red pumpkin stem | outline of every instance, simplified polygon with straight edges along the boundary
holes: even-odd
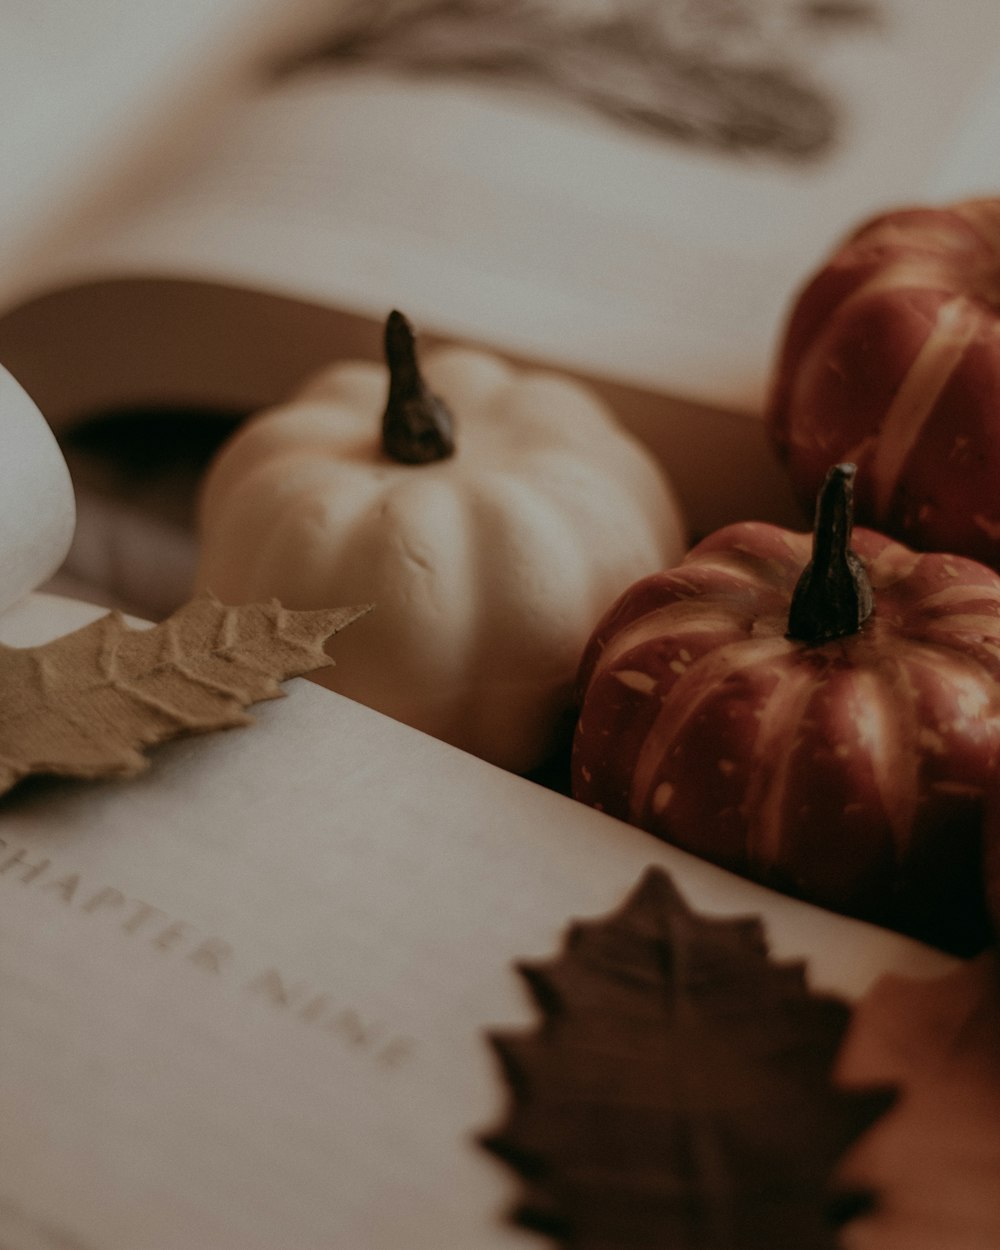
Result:
[[[390,377],[388,398],[382,421],[382,444],[385,454],[398,462],[416,465],[431,463],[448,458],[454,453],[453,419],[447,406],[428,389],[421,375],[416,356],[415,335],[411,324],[403,314],[394,310],[387,317],[384,337],[385,355]]]
[[[870,582],[861,561],[849,546],[853,524],[853,488],[856,466],[846,462],[830,468],[817,501],[812,558],[804,570],[794,590],[789,614],[787,638],[817,644],[858,632],[874,609],[874,598]]]

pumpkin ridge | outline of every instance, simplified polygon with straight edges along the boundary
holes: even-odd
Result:
[[[498,468],[470,475],[465,506],[471,553],[475,551],[479,588],[472,611],[473,622],[468,635],[472,642],[463,667],[500,672],[492,684],[512,694],[521,686],[525,692],[525,706],[536,705],[530,717],[520,708],[510,716],[529,752],[537,750],[535,741],[550,737],[561,707],[566,701],[575,677],[575,659],[587,639],[565,639],[565,655],[560,657],[553,645],[555,636],[550,629],[541,653],[528,657],[520,652],[522,619],[498,635],[495,623],[503,617],[502,608],[512,597],[500,580],[489,575],[490,553],[513,548],[512,526],[524,524],[525,510],[510,508],[510,495],[516,492],[531,499],[531,517],[544,516],[544,524],[530,525],[535,569],[549,564],[538,558],[538,547],[543,540],[571,555],[580,533],[561,504],[545,495],[543,483],[523,480],[515,471]],[[462,716],[476,726],[475,737],[481,742],[498,732],[487,701],[482,698],[484,683],[480,682],[464,690]],[[535,595],[522,586],[516,598],[523,618],[525,605],[534,604],[535,615],[549,597],[539,585]],[[540,697],[537,690],[540,675],[550,689],[547,698]],[[507,659],[496,660],[497,637],[503,641]],[[571,559],[557,562],[565,577],[576,562]],[[578,602],[585,597],[586,588],[579,582],[574,589]],[[523,674],[530,666],[530,676],[511,681],[511,673]],[[503,726],[498,733],[507,738],[511,727]],[[537,635],[537,620],[531,630]],[[558,600],[565,605],[565,593]]]
[[[751,639],[744,636],[705,653],[685,668],[662,698],[661,707],[645,736],[636,761],[629,790],[629,820],[642,824],[642,815],[647,808],[661,762],[706,698],[713,694],[715,686],[723,676],[729,677],[751,670],[763,661],[791,654],[792,645],[780,634],[773,638]]]
[[[936,586],[930,585],[920,596],[915,596],[903,606],[906,617],[914,617],[923,625],[928,625],[937,620],[948,620],[949,624],[960,619],[975,620],[994,628],[1000,614],[1000,592],[988,586],[970,587],[967,581],[957,585]],[[891,595],[891,588],[885,593]]]
[[[616,632],[608,641],[593,665],[590,681],[609,672],[635,649],[656,638],[667,629],[674,633],[715,635],[723,629],[731,629],[735,640],[746,637],[753,614],[750,609],[717,604],[708,609],[695,598],[674,600],[640,616]],[[782,621],[776,616],[774,634],[782,633]]]
[[[864,564],[873,588],[882,603],[893,596],[893,587],[899,583],[906,583],[912,578],[924,556],[897,543],[888,541],[873,531],[862,527],[855,527],[853,535],[854,548]],[[872,550],[873,539],[883,544],[876,550]],[[886,608],[879,608],[880,613],[884,616]]]
[[[497,356],[472,347],[456,344],[436,345],[427,353],[421,367],[428,384],[461,410],[461,419],[464,427],[466,421],[491,423],[499,418],[490,408],[496,394],[508,392],[519,376],[511,364]]]
[[[329,476],[325,473],[321,481],[311,484],[306,491],[291,491],[273,517],[267,534],[258,552],[255,563],[258,577],[263,587],[274,586],[276,595],[290,607],[316,608],[338,600],[343,584],[340,567],[330,568],[327,536],[332,528],[329,512]],[[374,492],[357,481],[349,484],[352,495],[360,495],[365,501],[359,505],[347,497],[347,489],[338,492],[336,498],[344,517],[338,515],[335,529],[350,531],[352,541],[362,520],[369,515],[374,501]],[[301,584],[303,567],[318,565],[314,592],[305,597],[285,589],[285,580],[291,576],[293,583]],[[289,567],[286,554],[290,544],[297,554],[295,568]],[[255,509],[256,505],[251,495],[250,508]]]
[[[985,586],[970,589],[968,584],[930,587],[919,597],[912,600],[906,607],[907,615],[917,615],[933,620],[941,618],[953,623],[958,618],[958,609],[966,604],[971,608],[978,604],[990,604],[1000,610],[1000,594]],[[993,622],[989,615],[968,613],[970,618]],[[945,612],[937,612],[942,607]]]
[[[888,294],[910,291],[917,295],[932,293],[951,295],[953,285],[946,273],[940,272],[947,267],[942,258],[933,254],[918,263],[911,258],[897,262],[876,272],[840,299],[829,309],[809,340],[799,345],[799,363],[791,389],[785,400],[786,406],[800,411],[804,393],[815,389],[816,373],[827,368],[832,346],[839,338],[844,329],[864,306]],[[847,459],[840,452],[830,458]]]
[[[782,541],[780,555],[768,555],[746,546],[734,546],[728,550],[721,550],[696,548],[675,572],[680,575],[692,569],[709,575],[717,573],[728,579],[738,580],[759,593],[760,581],[764,579],[790,594],[800,573],[809,556],[812,535],[805,533],[791,536],[798,542]],[[705,593],[699,588],[698,593]]]
[[[473,584],[469,570],[476,566],[471,552],[464,491],[450,474],[437,474],[432,465],[400,470],[400,488],[372,488],[369,504],[346,521],[335,546],[327,549],[325,573],[316,577],[316,594],[331,600],[352,587],[376,604],[368,634],[355,640],[361,654],[345,649],[337,653],[340,664],[317,676],[321,684],[364,702],[377,691],[379,710],[446,741],[454,741],[467,698],[479,698],[479,687],[468,689],[458,678],[466,671],[467,655],[461,645],[468,636],[468,617],[459,620],[456,605],[473,606],[457,589]],[[409,637],[421,629],[434,629],[435,646],[422,646],[418,665],[413,658]],[[439,532],[461,546],[462,556],[454,547],[448,559],[434,559]],[[382,540],[388,530],[392,541]]]
[[[752,603],[756,606],[762,597],[780,599],[783,603],[790,599],[801,566],[789,566],[780,570],[780,577],[771,565],[762,561],[759,570],[745,565],[728,568],[720,564],[699,561],[682,566],[672,578],[684,596],[696,600],[706,598],[746,605]]]
[[[899,638],[914,646],[933,650],[952,659],[964,660],[979,670],[978,675],[980,681],[1000,682],[1000,642],[987,640],[976,632],[970,639],[961,639],[957,642],[950,640],[945,631],[941,637],[929,636],[929,630],[934,629],[935,622],[931,620],[930,625],[925,625],[919,635],[905,628],[899,630]],[[982,624],[998,627],[996,619],[985,619]],[[979,651],[984,651],[988,659],[980,656]],[[941,627],[951,622],[941,621]]]
[[[1000,642],[989,642],[986,638],[963,639],[960,647],[953,645],[946,638],[928,637],[918,640],[927,646],[939,648],[941,654],[951,657],[965,657],[975,662],[979,670],[979,679],[995,683],[1000,682]]]
[[[908,851],[923,784],[924,762],[935,749],[933,735],[935,730],[928,727],[919,712],[921,702],[933,702],[933,692],[942,677],[941,649],[929,646],[922,640],[897,635],[896,642],[900,652],[892,658],[897,670],[891,682],[892,694],[898,709],[897,720],[904,733],[896,763],[890,775],[891,788],[899,795],[886,810],[896,843],[897,859],[901,860]],[[968,676],[982,681],[982,673],[970,671]],[[961,662],[963,657],[946,651],[952,660]],[[975,670],[974,662],[960,665],[967,670]],[[929,682],[919,679],[924,674]],[[943,736],[940,725],[937,732]]]
[[[916,715],[918,693],[906,668],[899,658],[894,658],[888,665],[878,664],[857,670],[856,678],[875,687],[869,705],[880,709],[886,728],[882,737],[892,736],[887,749],[878,752],[869,744],[865,751],[888,828],[891,834],[895,859],[898,864],[905,855],[909,831],[916,813],[922,752],[918,739],[919,720]]]
[[[720,627],[733,629],[745,637],[754,621],[758,622],[756,633],[784,633],[789,600],[802,566],[808,558],[808,535],[791,535],[797,541],[782,543],[789,560],[784,563],[741,547],[731,559],[717,558],[713,550],[701,555],[701,544],[678,566],[665,573],[655,574],[640,585],[655,590],[657,601],[654,607],[629,617],[629,609],[642,601],[636,587],[605,612],[604,626],[598,626],[597,637],[606,629],[608,635],[590,663],[586,681],[602,674],[632,649],[658,633],[657,624],[684,629],[686,616],[701,627],[688,632],[713,634]],[[723,584],[712,584],[717,575]],[[736,525],[725,533],[744,528]]]
[[[895,629],[899,637],[917,643],[941,648],[943,652],[976,663],[990,680],[1000,680],[1000,586],[961,582],[941,586],[930,581],[922,594],[909,599],[894,595],[892,584],[881,592],[887,611],[897,614]],[[975,572],[976,566],[962,559],[958,568],[949,571],[955,579],[960,577],[964,567]],[[939,561],[949,557],[936,556],[930,558]],[[980,572],[988,574],[984,567]]]
[[[823,480],[814,463],[818,456],[825,467],[834,460],[856,462],[869,516],[874,505],[872,496],[879,483],[863,453],[871,443],[877,450],[886,414],[873,423],[869,419],[860,438],[858,429],[849,434],[836,426],[826,426],[821,435],[813,423],[803,422],[802,414],[814,410],[818,396],[828,391],[830,370],[845,377],[839,349],[844,336],[866,311],[875,311],[889,299],[898,299],[909,291],[917,300],[938,297],[937,309],[953,302],[953,281],[945,275],[938,278],[926,278],[917,267],[902,265],[868,278],[855,290],[831,307],[809,341],[801,344],[796,358],[785,365],[792,375],[782,397],[783,413],[769,413],[768,421],[773,431],[781,424],[782,457],[810,479],[796,482],[801,498],[812,502]],[[907,377],[925,346],[923,342],[904,372]]]
[[[741,812],[745,828],[745,853],[747,866],[758,878],[769,873],[771,866],[779,860],[783,840],[781,825],[800,729],[808,707],[814,697],[824,687],[825,675],[822,668],[810,670],[778,667],[776,671],[776,683],[770,694],[759,706],[757,733],[750,752],[753,767]]]
[[[903,381],[883,417],[870,467],[873,478],[876,515],[883,518],[888,512],[908,458],[919,441],[924,428],[934,413],[937,402],[977,332],[979,321],[965,296],[956,296],[938,308],[935,326],[924,340]]]
[[[992,693],[991,703],[995,709],[991,714],[996,723],[997,734],[1000,739],[1000,672],[992,671],[977,658],[951,646],[942,640],[912,637],[901,633],[897,638],[897,643],[905,645],[905,657],[908,664],[924,667],[937,678],[941,677],[943,669],[950,667],[949,677],[953,683],[958,679],[967,679],[976,687],[989,689]],[[986,714],[985,708],[980,711],[981,716]]]
[[[666,537],[679,528],[675,510],[670,507],[661,507],[662,525],[658,533],[649,536],[635,532],[628,519],[634,512],[637,498],[642,497],[641,507],[650,512],[657,508],[656,500],[663,493],[659,473],[655,483],[651,480],[649,463],[641,458],[620,456],[609,478],[607,462],[599,462],[584,454],[578,454],[568,461],[564,449],[553,446],[512,449],[510,474],[520,485],[532,491],[545,507],[553,506],[566,522],[583,530],[591,524],[592,514],[589,500],[599,495],[608,513],[618,524],[605,526],[605,537],[609,539],[617,527],[617,545],[633,553],[635,572],[645,571],[676,559],[680,551]],[[606,598],[591,605],[590,618],[596,620],[606,605]]]

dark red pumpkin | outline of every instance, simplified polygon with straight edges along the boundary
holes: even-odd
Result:
[[[886,213],[856,230],[815,274],[794,304],[779,357],[767,418],[772,439],[804,504],[810,505],[831,462],[848,459],[858,465],[857,519],[921,550],[959,552],[1000,569],[1000,198],[970,201],[943,208],[917,208]]]
[[[581,710],[572,753],[574,796],[727,868],[836,910],[873,920],[965,952],[984,944],[987,928],[981,855],[985,791],[1000,759],[1000,577],[977,562],[948,555],[917,553],[872,531],[858,530],[849,546],[852,465],[832,470],[820,500],[815,538],[762,523],[733,524],[697,545],[679,567],[638,581],[605,613],[585,650],[580,672]]]

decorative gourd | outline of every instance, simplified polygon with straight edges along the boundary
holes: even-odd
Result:
[[[386,400],[386,369],[371,362],[340,363],[319,374],[289,403],[253,418],[221,451],[205,480],[201,502],[201,559],[197,582],[230,603],[277,596],[288,608],[374,601],[354,638],[338,637],[337,666],[318,679],[344,694],[509,769],[526,772],[546,759],[571,712],[575,671],[589,631],[606,603],[637,577],[683,555],[684,529],[673,493],[654,460],[587,388],[554,373],[520,372],[489,353],[454,347],[428,353],[423,378],[417,368],[412,331],[404,317],[394,312],[385,330],[391,380]]]
[[[772,438],[805,505],[813,500],[830,462],[849,459],[858,465],[857,519],[922,550],[958,552],[1000,568],[1000,290],[1000,199],[982,199],[940,209],[922,208],[891,212],[870,222],[849,237],[807,285],[793,308],[778,362],[767,418]]]
[[[582,706],[573,749],[574,796],[730,869],[837,910],[874,920],[956,949],[971,950],[983,942],[986,924],[981,857],[984,793],[1000,759],[1000,577],[977,562],[941,554],[919,554],[874,532],[858,529],[850,551],[852,465],[832,469],[818,502],[811,564],[809,536],[761,523],[734,524],[701,542],[677,568],[645,578],[625,592],[604,615],[585,651],[580,673]]]

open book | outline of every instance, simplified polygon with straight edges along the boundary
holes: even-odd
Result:
[[[907,939],[784,898],[711,867],[576,802],[477,760],[311,683],[294,682],[286,699],[261,706],[254,727],[171,744],[156,751],[148,772],[134,781],[92,784],[36,781],[6,795],[0,809],[0,1242],[6,1250],[380,1250],[502,1249],[546,1244],[507,1223],[512,1182],[475,1139],[497,1123],[506,1098],[485,1031],[535,1022],[512,963],[552,956],[568,921],[615,909],[649,864],[664,866],[691,905],[712,915],[761,915],[775,956],[806,960],[812,987],[857,996],[883,971],[934,975],[953,961]],[[73,508],[68,476],[43,418],[15,382],[0,373],[0,424],[7,453],[1,462],[0,641],[17,647],[42,642],[94,618],[92,605],[28,592],[59,562],[70,538]]]
[[[218,435],[242,413],[281,398],[312,369],[337,357],[377,353],[380,322],[391,306],[403,309],[423,333],[471,341],[590,377],[667,465],[697,535],[737,518],[805,522],[768,447],[759,418],[776,343],[794,290],[835,241],[863,216],[897,204],[995,191],[994,139],[1000,112],[996,65],[1000,10],[991,0],[873,0],[841,5],[664,4],[497,0],[231,0],[209,6],[193,0],[167,5],[37,5],[0,47],[7,155],[0,204],[0,356],[61,432],[100,413],[214,413]],[[177,602],[191,567],[189,479],[171,506],[124,526],[90,458],[77,465],[82,493],[76,572],[99,582],[136,563],[132,548],[153,548],[162,576],[113,589],[153,616]],[[148,427],[165,450],[182,435],[168,423]],[[142,482],[144,500],[163,493]]]

